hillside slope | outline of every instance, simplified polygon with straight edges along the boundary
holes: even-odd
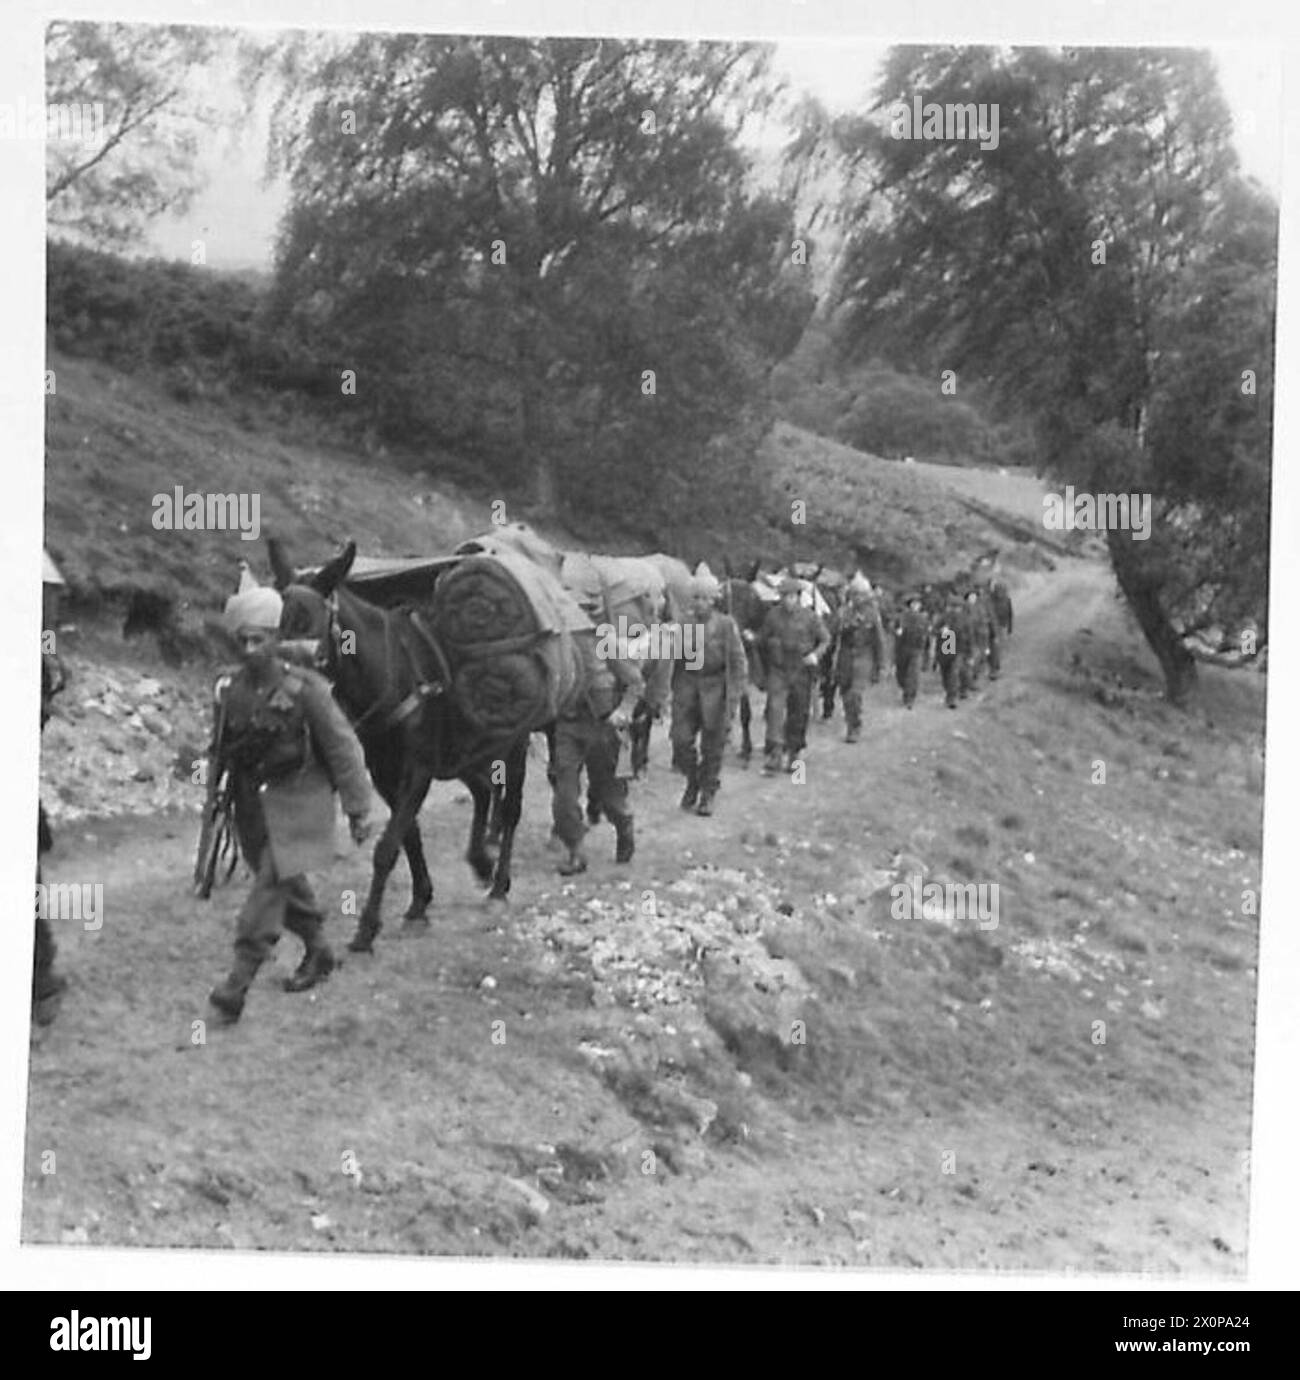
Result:
[[[288,537],[293,549],[317,557],[350,536],[366,554],[413,555],[445,551],[491,522],[493,500],[504,499],[509,517],[532,517],[507,494],[471,493],[406,456],[403,465],[278,436],[283,424],[243,403],[179,402],[149,379],[54,353],[57,390],[47,403],[45,540],[70,583],[71,605],[82,620],[132,621],[144,629],[174,619],[181,650],[199,647],[203,625],[231,593],[241,557],[265,578],[265,544],[222,531],[159,531],[153,526],[155,496],[175,493],[238,493],[257,498],[261,533]],[[931,578],[950,573],[993,545],[1003,547],[1011,564],[1033,565],[1045,538],[1026,518],[1022,494],[1008,510],[1013,532],[973,508],[938,475],[878,459],[781,423],[768,435],[761,458],[776,477],[768,512],[737,513],[729,529],[662,532],[659,546],[689,559],[760,555],[840,564],[860,560],[875,577]],[[619,552],[631,549],[626,533],[610,529],[583,543],[562,530],[539,524],[556,541]],[[964,484],[989,484],[988,472],[958,472]],[[791,522],[793,500],[804,503],[804,519]],[[996,506],[1003,490],[995,485],[984,497]]]
[[[241,557],[266,576],[265,536],[275,533],[288,538],[294,548],[319,556],[338,541],[352,536],[366,553],[407,554],[442,551],[489,524],[489,503],[423,474],[406,473],[355,454],[278,439],[269,425],[252,431],[233,421],[234,408],[201,401],[183,405],[140,376],[120,373],[107,365],[53,356],[58,392],[48,399],[46,449],[46,541],[69,582],[75,606],[117,605],[123,613],[136,591],[149,591],[195,612],[218,610],[234,586]],[[155,495],[171,495],[178,485],[186,492],[240,493],[257,497],[262,540],[245,542],[236,532],[158,531],[153,525]]]
[[[1031,569],[1049,567],[1055,557],[1077,549],[1044,529],[1041,522],[1041,484],[1030,475],[1002,475],[987,469],[901,463],[882,459],[783,422],[776,425],[764,442],[780,496],[774,498],[774,527],[791,522],[791,504],[804,503],[805,541],[823,559],[846,564],[857,560],[875,578],[897,583],[946,578],[969,566],[976,557],[997,548],[1004,567]]]

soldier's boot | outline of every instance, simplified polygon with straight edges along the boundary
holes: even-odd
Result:
[[[61,995],[67,986],[67,979],[52,971],[57,949],[48,920],[38,914],[36,921],[35,946],[33,973],[33,1002],[38,1003],[51,1001]]]
[[[557,872],[563,876],[577,875],[585,872],[588,867],[588,861],[579,843],[569,846],[567,855],[557,866]]]
[[[765,775],[779,775],[782,769],[781,749],[767,744],[765,748],[765,758],[763,770]]]
[[[287,992],[298,992],[307,990],[327,978],[337,965],[331,949],[324,941],[321,934],[322,926],[318,923],[304,934],[304,941],[307,945],[303,958],[292,976],[283,981],[283,989]]]
[[[616,863],[629,863],[634,856],[635,844],[633,818],[631,814],[623,814],[614,819],[616,834],[616,848],[615,859]]]
[[[846,730],[845,743],[852,744],[859,742],[861,726],[861,712],[860,707],[856,702],[851,705],[846,701]]]
[[[695,812],[699,816],[707,817],[713,815],[713,804],[717,791],[717,787],[706,787],[701,791]]]
[[[687,783],[680,801],[680,809],[688,811],[695,807],[699,796],[699,786],[698,773],[696,769],[692,769],[686,772]]]
[[[228,976],[209,993],[209,1002],[220,1014],[226,1023],[233,1023],[238,1021],[242,1013],[248,989],[261,966],[262,959],[247,954],[237,953],[235,964]]]

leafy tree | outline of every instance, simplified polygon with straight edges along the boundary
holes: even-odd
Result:
[[[213,60],[225,40],[219,32],[204,29],[57,21],[48,26],[46,36],[46,98],[51,106],[103,106],[103,126],[95,139],[64,140],[51,138],[47,145],[47,211],[51,226],[91,244],[120,247],[136,236],[146,221],[169,209],[184,209],[199,185],[195,165],[199,133],[213,115],[190,94],[195,70]]]
[[[368,35],[341,46],[308,45],[293,52],[275,122],[274,155],[290,174],[292,201],[278,255],[275,310],[311,329],[342,367],[365,368],[358,394],[394,437],[438,439],[511,457],[503,471],[548,511],[573,498],[663,507],[678,478],[709,489],[699,465],[704,446],[748,410],[773,359],[792,346],[813,303],[791,263],[789,208],[746,192],[747,164],[735,138],[747,114],[765,101],[767,52],[755,45]]]
[[[987,380],[1034,421],[1057,476],[1083,489],[1152,492],[1156,525],[1147,543],[1113,530],[1106,539],[1120,586],[1161,664],[1169,698],[1181,703],[1195,684],[1195,663],[1185,642],[1206,620],[1260,605],[1271,441],[1273,214],[1237,177],[1228,115],[1208,56],[1190,51],[901,49],[891,52],[878,94],[874,118],[842,122],[837,132],[844,157],[877,169],[871,198],[862,203],[840,284],[854,349],[887,351],[896,363]],[[890,107],[920,95],[926,103],[997,105],[1000,129],[996,149],[971,139],[900,139],[888,131]],[[1242,405],[1240,370],[1253,367],[1264,386]],[[1212,331],[1205,302],[1217,300],[1229,310]],[[1213,422],[1199,439],[1175,419],[1180,405],[1196,429]]]

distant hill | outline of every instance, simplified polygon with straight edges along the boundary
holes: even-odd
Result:
[[[767,458],[776,478],[775,512],[784,496],[784,521],[789,522],[790,504],[806,502],[807,555],[842,565],[858,561],[872,578],[901,582],[948,577],[991,550],[998,549],[1004,565],[1034,568],[1074,549],[1043,529],[1040,519],[1042,484],[1024,471],[1002,475],[996,470],[892,461],[873,456],[786,423],[777,423],[766,439]]]

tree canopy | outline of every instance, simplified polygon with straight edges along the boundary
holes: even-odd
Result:
[[[1262,614],[1266,593],[1276,227],[1276,208],[1237,172],[1229,118],[1209,56],[1194,51],[899,48],[887,60],[872,117],[842,121],[835,132],[843,158],[876,172],[868,198],[860,199],[837,293],[848,315],[850,348],[880,353],[938,379],[943,368],[986,381],[1036,425],[1048,470],[1083,489],[1151,493],[1156,519],[1149,541],[1111,530],[1106,538],[1120,586],[1164,670],[1168,695],[1181,702],[1195,682],[1188,639],[1202,630]],[[894,138],[888,112],[919,97],[927,103],[997,107],[997,146],[973,138]]]
[[[289,173],[293,193],[276,264],[275,307],[348,368],[365,361],[356,396],[393,438],[415,442],[422,435],[484,452],[524,495],[546,509],[564,509],[579,493],[590,508],[667,512],[725,496],[727,482],[745,483],[748,442],[765,373],[795,342],[814,303],[791,253],[794,233],[788,204],[750,191],[738,134],[745,119],[769,98],[768,51],[756,45],[577,39],[492,39],[368,34],[340,46],[292,52],[273,136],[276,159]]]
[[[99,246],[121,248],[135,238],[148,220],[167,210],[184,209],[199,185],[195,162],[199,134],[213,116],[190,91],[194,72],[212,59],[229,36],[198,28],[56,21],[46,31],[46,98],[51,107],[100,107],[103,126],[74,139],[51,138],[47,144],[47,203],[50,225],[75,238]]]

